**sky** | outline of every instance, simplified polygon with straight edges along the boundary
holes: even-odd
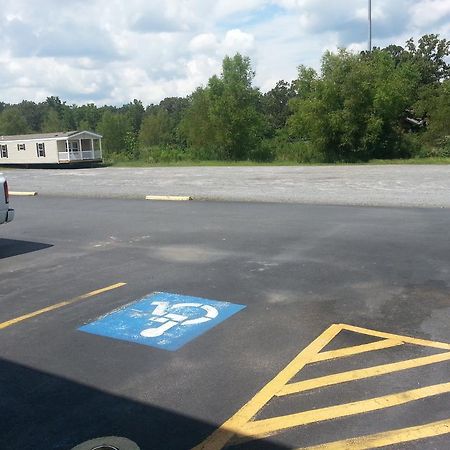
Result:
[[[256,75],[254,83],[265,93],[281,79],[288,81],[295,80],[299,64],[320,69],[320,61],[324,51],[345,47],[357,52],[367,47],[367,0],[81,0],[2,0],[0,12],[0,102],[17,103],[23,100],[42,101],[53,95],[70,104],[122,105],[136,98],[146,105],[158,102],[167,97],[185,96],[206,83],[213,74],[220,74],[223,57],[237,52],[250,57]],[[394,43],[402,45],[411,37],[417,38],[428,33],[437,33],[443,38],[450,39],[450,0],[372,0],[373,32],[373,45],[381,47]]]

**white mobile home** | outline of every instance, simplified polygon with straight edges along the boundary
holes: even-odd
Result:
[[[65,164],[85,162],[102,162],[101,135],[88,131],[70,131],[66,132],[5,136],[0,136],[0,165],[6,165],[11,164],[18,165],[22,164],[26,165],[33,164]]]

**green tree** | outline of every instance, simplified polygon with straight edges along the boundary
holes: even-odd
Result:
[[[68,131],[76,130],[77,126],[75,114],[73,105],[72,107],[65,105],[60,122],[61,126],[61,130]],[[85,128],[80,128],[80,130],[87,129]]]
[[[120,112],[125,114],[132,127],[134,133],[138,134],[140,129],[141,125],[145,112],[145,108],[140,100],[134,99],[133,101],[125,105],[120,108]]]
[[[139,142],[141,146],[148,146],[161,145],[163,146],[169,144],[171,139],[171,134],[172,128],[169,113],[164,109],[159,108],[157,112],[147,116],[143,119],[139,135]]]
[[[450,55],[450,41],[440,38],[434,33],[420,38],[417,43],[412,38],[407,42],[405,48],[398,46],[390,46],[383,50],[393,57],[397,65],[412,64],[419,73],[419,81],[415,95],[415,101],[410,104],[407,111],[409,118],[402,126],[418,135],[423,145],[431,151],[421,154],[436,154],[436,149],[442,148],[444,156],[448,153],[448,142],[446,136],[450,135],[450,125],[448,125],[448,102],[446,98],[448,94],[448,80],[450,80],[450,65],[447,60]]]
[[[254,75],[249,58],[236,53],[234,57],[224,57],[221,76],[214,76],[210,79],[206,88],[197,90],[192,97],[190,107],[185,116],[182,128],[187,135],[187,140],[189,144],[209,149],[223,159],[239,160],[250,158],[252,153],[261,143],[264,127],[264,120],[259,108],[259,104],[261,95],[258,89],[251,87]]]
[[[74,105],[73,108],[75,119],[76,124],[76,128],[83,130],[88,130],[92,131],[97,129],[98,124],[102,117],[102,113],[100,109],[93,103],[88,104],[79,106]]]
[[[25,119],[27,123],[29,131],[37,132],[41,131],[42,121],[43,123],[45,107],[42,103],[38,104],[31,101],[24,100],[16,106],[20,113]]]
[[[127,157],[131,157],[134,155],[130,155],[129,148],[130,138],[129,133],[132,132],[132,128],[127,117],[123,114],[118,113],[114,113],[111,111],[105,111],[98,126],[98,132],[103,136],[102,145],[105,151],[105,155],[109,156],[114,153]]]
[[[225,57],[223,61],[221,78],[214,76],[208,82],[210,109],[210,116],[216,126],[219,148],[226,159],[238,160],[249,158],[251,154],[261,143],[264,124],[262,115],[258,110],[258,105],[260,98],[260,93],[258,89],[252,87],[252,82],[255,74],[251,68],[250,59],[237,53],[234,57]]]
[[[382,50],[392,56],[397,65],[413,63],[420,74],[420,85],[427,85],[439,82],[450,78],[450,65],[447,58],[450,54],[450,41],[444,39],[440,39],[439,35],[433,34],[421,36],[416,44],[413,38],[407,40],[405,48],[397,45],[390,45]]]
[[[434,89],[432,94],[431,94],[426,98],[427,120],[428,125],[422,137],[422,142],[427,146],[433,148],[442,148],[441,156],[450,156],[450,79],[440,84],[438,88]]]
[[[450,78],[450,66],[446,59],[450,54],[450,42],[445,39],[439,39],[439,35],[434,34],[422,36],[416,45],[413,39],[408,40],[406,46],[410,57],[415,65],[419,70],[421,77],[420,83],[424,85],[439,82]]]
[[[210,116],[210,101],[207,88],[197,88],[195,92],[188,98],[189,104],[183,115],[180,125],[180,132],[186,141],[188,146],[198,152],[201,151],[203,158],[212,159],[220,158],[217,148],[220,144],[218,140],[217,132],[216,128],[217,124]]]
[[[56,111],[59,115],[63,113],[62,112],[64,104],[60,99],[58,96],[51,96],[46,98],[45,105],[46,105],[48,109],[52,109]]]
[[[24,134],[29,132],[28,124],[23,116],[20,112],[17,107],[9,107],[4,109],[0,116],[0,135],[15,135]]]
[[[62,131],[63,128],[61,120],[58,113],[55,109],[49,109],[45,117],[44,121],[42,125],[42,131],[46,133]]]
[[[288,117],[290,113],[289,108],[289,100],[295,97],[295,86],[293,83],[289,83],[283,80],[281,80],[276,83],[275,87],[266,93],[264,95],[262,99],[262,107],[266,120],[266,135],[269,137],[273,137],[277,131],[285,126]]]
[[[324,55],[322,63],[322,73],[320,77],[311,77],[311,74],[302,69],[299,74],[298,85],[308,86],[303,95],[291,101],[293,113],[289,121],[289,130],[291,135],[308,140],[325,161],[352,161],[399,156],[402,140],[402,131],[399,124],[405,113],[406,108],[412,103],[418,83],[419,75],[412,63],[397,66],[392,57],[385,52],[378,51],[368,54],[355,55],[342,50],[336,54],[328,52]]]

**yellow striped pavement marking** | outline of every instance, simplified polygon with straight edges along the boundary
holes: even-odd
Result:
[[[193,450],[219,450],[231,442],[239,442],[263,438],[281,431],[298,426],[360,414],[401,405],[417,400],[450,392],[450,383],[445,383],[354,402],[290,414],[266,419],[254,420],[255,416],[274,398],[307,390],[386,374],[450,360],[450,352],[440,353],[433,355],[325,376],[289,384],[290,380],[309,363],[336,359],[407,344],[450,350],[450,344],[377,331],[345,324],[333,324],[301,352],[248,402],[236,413]],[[383,339],[372,343],[321,352],[342,330],[375,337]],[[443,429],[441,424],[434,426],[431,424],[422,426],[417,432],[411,431],[410,435],[433,433]],[[389,431],[376,436],[390,436]]]
[[[442,435],[450,433],[450,419],[443,420],[427,424],[400,429],[369,435],[357,437],[339,441],[308,447],[300,448],[296,450],[363,450],[378,448],[391,445],[404,443]]]
[[[256,439],[267,436],[286,429],[308,424],[374,411],[401,405],[407,403],[425,398],[450,392],[450,382],[411,390],[365,400],[343,404],[282,416],[250,422],[241,430],[243,435]]]
[[[450,350],[450,343],[445,343],[415,338],[407,336],[398,335],[390,333],[382,332],[377,331],[355,326],[350,325],[342,324],[342,329],[345,330],[352,331],[356,333],[364,334],[382,338],[400,340],[405,343],[417,345],[443,349]]]
[[[374,377],[418,367],[450,360],[450,351],[429,356],[406,360],[394,363],[380,365],[368,368],[354,370],[306,380],[285,385],[276,395],[283,396],[327,386]]]
[[[372,343],[359,345],[330,351],[322,352],[318,353],[310,362],[317,362],[346,357],[349,357],[357,354],[389,348],[401,345],[403,345],[403,341],[392,339],[386,339],[378,341]]]
[[[60,302],[35,311],[1,323],[0,324],[0,330],[37,316],[60,308],[74,303],[81,300],[87,299],[105,292],[113,290],[126,285],[126,283],[122,282],[115,284],[96,290],[87,293],[76,297],[72,299]]]
[[[327,345],[342,329],[342,325],[333,324],[307,347],[273,379],[234,415],[228,420],[202,443],[195,447],[195,450],[206,449],[210,450],[217,449],[222,449],[235,434],[241,434],[243,426],[251,420],[251,419],[289,380],[309,362],[310,358]]]

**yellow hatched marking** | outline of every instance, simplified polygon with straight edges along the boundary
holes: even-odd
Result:
[[[235,434],[241,434],[243,426],[269,401],[289,380],[309,362],[310,358],[327,345],[342,329],[342,325],[333,324],[323,333],[308,346],[271,381],[264,387],[247,403],[233,416],[228,420],[202,443],[196,446],[194,450],[206,449],[210,450],[217,449],[222,449]]]
[[[317,388],[378,376],[418,367],[450,360],[450,351],[429,356],[412,359],[399,362],[381,365],[363,369],[359,369],[311,379],[285,385],[276,395],[281,396],[297,393]]]
[[[387,333],[344,324],[333,324],[301,352],[277,375],[235,414],[205,440],[192,450],[219,450],[231,442],[259,439],[293,427],[359,414],[404,404],[415,400],[450,392],[450,382],[370,399],[277,417],[254,421],[254,417],[274,397],[333,384],[371,377],[424,365],[442,362],[450,359],[447,352],[415,359],[341,373],[295,383],[287,384],[295,375],[309,363],[345,357],[404,344],[408,344],[450,350],[449,344]],[[382,338],[381,341],[319,353],[322,349],[336,337],[342,329],[360,334]]]
[[[122,282],[120,283],[114,284],[76,297],[72,299],[60,302],[35,311],[1,323],[0,324],[0,329],[3,329],[9,327],[18,323],[37,316],[60,308],[71,304],[81,300],[87,299],[105,292],[114,290],[127,284]]]
[[[241,433],[254,439],[267,436],[286,429],[307,424],[359,414],[378,410],[400,405],[428,397],[450,392],[450,382],[440,384],[393,394],[350,403],[301,412],[284,416],[250,422],[242,429]]]
[[[355,326],[350,325],[342,324],[342,329],[368,335],[389,339],[393,339],[400,340],[405,343],[413,344],[421,346],[425,346],[443,349],[450,350],[450,344],[446,343],[414,338],[412,337],[404,336],[372,330]]]
[[[302,448],[296,450],[363,450],[376,448],[418,440],[436,436],[444,435],[450,433],[450,418],[443,420],[423,425],[400,429],[348,439],[320,445]]]
[[[389,348],[401,345],[403,345],[403,341],[396,339],[385,339],[371,343],[349,347],[339,349],[330,351],[322,352],[318,353],[310,362],[317,362],[346,357],[352,356],[357,354]]]

